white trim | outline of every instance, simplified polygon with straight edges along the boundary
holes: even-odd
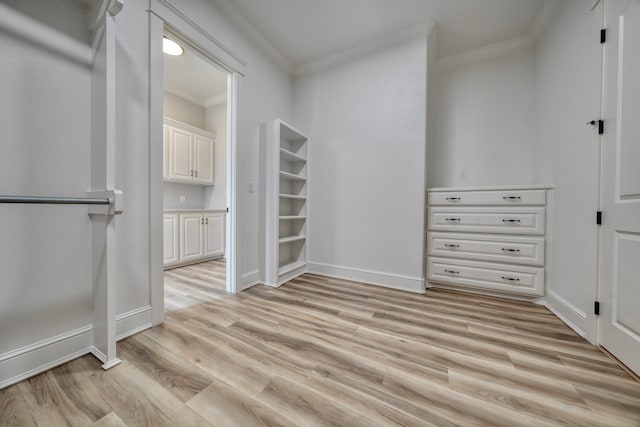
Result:
[[[547,27],[550,23],[552,18],[555,16],[555,12],[561,3],[556,0],[544,0],[544,2],[538,13],[529,33],[534,40],[538,38]]]
[[[183,99],[187,101],[200,107],[205,108],[205,100],[201,98],[190,95],[180,89],[164,83],[163,87],[163,91]]]
[[[226,266],[226,291],[235,294],[238,290],[238,282],[242,274],[242,234],[241,225],[242,199],[243,194],[238,183],[240,172],[238,161],[238,120],[239,102],[243,78],[240,73],[235,72],[228,75],[227,86],[227,157],[226,161],[227,173],[227,202],[229,211],[226,217],[226,227],[225,234],[228,252],[225,248]]]
[[[523,185],[501,186],[468,187],[450,187],[428,188],[427,187],[426,192],[445,192],[468,191],[499,191],[522,190],[552,189],[555,187],[551,184],[535,184],[533,185]]]
[[[494,291],[494,290],[478,288],[474,288],[440,282],[427,281],[426,288],[428,293],[428,289],[444,289],[469,294],[488,296],[511,300],[530,302],[537,304],[544,304],[544,301],[540,300],[540,296],[529,296],[522,294],[518,294],[507,292]]]
[[[347,267],[314,262],[307,262],[307,268],[309,273],[342,279],[360,282],[367,284],[417,293],[425,293],[424,280],[421,278],[376,271],[370,270]]]
[[[55,336],[21,348],[0,355],[0,389],[4,388],[91,352],[93,335],[93,329],[91,325],[87,326]]]
[[[163,254],[163,153],[162,144],[157,143],[163,139],[163,76],[164,72],[162,50],[162,39],[164,32],[164,22],[158,16],[151,14],[149,18],[149,125],[149,137],[148,145],[149,155],[149,259],[150,295],[150,302],[152,309],[152,325],[158,325],[164,321],[164,277]]]
[[[265,53],[277,64],[287,72],[292,75],[294,69],[293,65],[278,48],[274,45],[254,26],[240,13],[232,2],[228,0],[218,0],[217,2],[228,17],[244,31],[261,49]]]
[[[433,66],[433,71],[440,72],[453,68],[511,53],[527,48],[533,45],[534,39],[532,35],[527,34],[515,38],[499,42],[494,44],[458,54],[442,58],[436,60]]]
[[[217,105],[223,104],[227,102],[227,94],[228,93],[225,92],[214,95],[208,98],[204,101],[204,108],[207,109]]]
[[[242,291],[247,289],[260,283],[259,276],[259,270],[254,270],[254,271],[247,273],[243,274],[242,276],[241,289],[238,291]]]
[[[151,310],[151,306],[147,305],[116,316],[116,340],[119,341],[137,333],[152,327]]]
[[[187,38],[191,41],[192,48],[207,47],[207,50],[201,51],[205,56],[213,59],[221,65],[228,71],[232,72],[243,73],[246,62],[232,50],[185,14],[179,9],[167,0],[150,0],[150,12],[160,18],[163,22],[171,27],[171,32],[183,37],[188,34]]]
[[[435,24],[431,21],[426,21],[398,31],[378,37],[325,56],[304,62],[296,66],[294,70],[294,75],[298,76],[308,74],[368,53],[383,49],[397,43],[410,39],[418,37],[428,37]]]
[[[583,338],[592,341],[586,331],[586,324],[588,317],[586,313],[552,291],[551,290],[547,290],[545,306],[547,308]]]
[[[85,66],[91,66],[91,50],[90,46],[45,25],[1,3],[0,4],[0,29],[44,48],[48,51],[52,51],[62,56]]]

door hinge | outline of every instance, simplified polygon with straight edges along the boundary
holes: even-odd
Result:
[[[600,43],[602,44],[606,42],[606,29],[601,29],[600,32]]]
[[[596,218],[596,224],[598,225],[602,225],[602,211],[597,211]]]
[[[600,314],[600,305],[599,301],[595,301],[594,304],[594,314],[597,316],[601,315]]]
[[[594,129],[597,125],[598,130],[598,134],[600,135],[604,134],[604,120],[598,119],[600,120],[592,120],[588,122],[587,121],[587,125],[590,125],[594,127]]]

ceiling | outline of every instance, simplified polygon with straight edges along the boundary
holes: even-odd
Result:
[[[227,74],[188,46],[181,44],[184,49],[183,55],[177,56],[164,55],[164,89],[201,106],[214,103],[226,97],[227,83]]]
[[[436,23],[436,57],[441,58],[482,47],[528,34],[545,0],[209,0],[223,5],[225,9],[245,21],[262,36],[296,69],[340,51],[352,49],[369,41],[389,36],[420,24]]]
[[[529,34],[545,2],[554,4],[557,0],[209,0],[219,5],[290,71],[313,69],[313,65],[342,52],[357,51],[360,46],[407,32],[410,28],[428,28],[432,22],[436,25],[436,58],[443,58]],[[226,90],[226,74],[186,45],[185,54],[177,57],[165,55],[165,89],[203,106],[209,101],[224,97]]]

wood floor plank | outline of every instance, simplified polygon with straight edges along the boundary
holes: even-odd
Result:
[[[249,426],[293,426],[300,425],[261,403],[257,400],[238,391],[221,381],[215,380],[205,389],[186,404],[203,418],[209,420],[213,425],[224,427]]]
[[[152,425],[289,426],[559,426],[601,427],[640,426],[640,384],[546,309],[530,303],[433,288],[420,295],[307,273],[277,289],[258,285],[236,295],[226,294],[223,259],[165,271],[166,323],[119,342],[118,353],[124,363],[105,372],[92,356],[85,356],[26,381],[0,391],[0,426],[61,425],[128,426]]]

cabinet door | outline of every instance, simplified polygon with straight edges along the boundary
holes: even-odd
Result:
[[[193,160],[193,134],[170,126],[169,131],[170,148],[169,165],[169,179],[175,181],[184,181],[193,182],[194,169]]]
[[[180,261],[186,261],[203,257],[203,216],[200,214],[180,214]]]
[[[209,213],[205,215],[205,256],[209,256],[224,255],[225,245],[225,229],[224,214],[220,213]]]
[[[201,183],[214,184],[214,140],[197,135],[194,135],[195,167],[196,174],[195,181]]]
[[[163,125],[163,179],[166,180],[169,178],[169,145],[170,147],[169,138],[170,138],[169,133],[169,125]]]
[[[164,266],[179,262],[179,242],[178,240],[179,232],[178,214],[164,214],[163,229]]]

